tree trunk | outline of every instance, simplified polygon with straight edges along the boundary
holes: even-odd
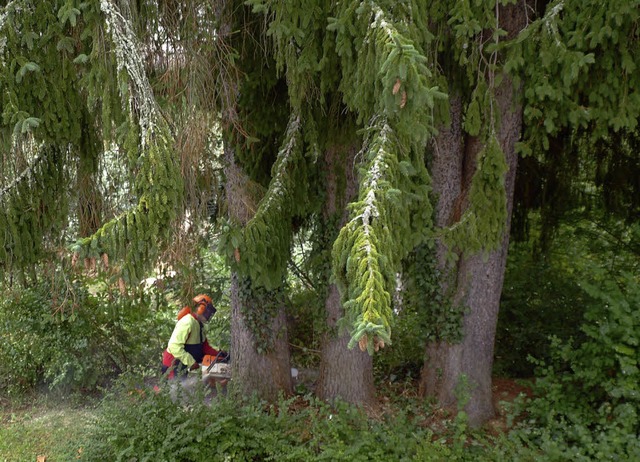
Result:
[[[330,284],[325,302],[329,330],[325,335],[323,342],[320,369],[316,395],[322,399],[331,401],[338,398],[354,404],[367,404],[372,402],[375,396],[375,390],[373,382],[373,373],[372,358],[366,353],[357,348],[350,349],[346,348],[351,336],[347,333],[338,332],[336,322],[344,315],[339,292],[335,284]],[[347,203],[355,196],[357,189],[357,182],[353,168],[356,151],[354,148],[341,149],[337,146],[326,150],[325,157],[327,177],[326,182],[327,199],[324,212],[325,222],[332,223],[331,218],[340,212],[339,228],[343,226],[348,218]],[[344,191],[339,191],[339,184],[346,184]],[[344,182],[339,181],[338,174],[344,174]]]
[[[348,333],[335,333],[335,323],[343,314],[339,293],[335,284],[330,284],[325,305],[328,317],[327,321],[331,330],[326,336],[322,349],[322,356],[319,377],[316,394],[319,398],[331,401],[338,398],[354,404],[368,404],[374,401],[375,391],[373,380],[373,373],[372,358],[366,353],[357,348],[350,349],[347,347],[350,337]]]
[[[471,425],[478,426],[495,415],[492,399],[492,372],[494,344],[500,297],[503,283],[509,239],[509,235],[517,159],[515,144],[520,137],[522,121],[522,108],[517,99],[519,88],[514,87],[508,76],[502,74],[502,80],[496,92],[500,123],[498,140],[505,155],[508,168],[505,180],[507,200],[507,222],[504,236],[500,248],[488,254],[488,259],[480,255],[462,256],[454,268],[447,267],[444,257],[446,249],[439,241],[437,255],[439,268],[444,275],[454,275],[443,280],[442,289],[452,295],[453,304],[462,304],[468,308],[463,321],[463,339],[461,343],[434,342],[427,345],[420,385],[420,395],[434,396],[442,406],[454,406],[460,399],[469,398],[465,408]],[[459,207],[463,209],[477,155],[482,147],[476,138],[463,138],[462,123],[462,105],[459,98],[451,98],[451,127],[441,132],[435,141],[434,158],[432,169],[434,188],[439,198],[436,210],[437,226],[449,226],[460,217]],[[501,26],[513,35],[525,25],[524,7],[519,5],[500,9]]]
[[[290,359],[284,307],[280,307],[268,326],[273,344],[263,355],[257,350],[255,338],[252,332],[245,323],[245,317],[243,310],[249,308],[241,303],[237,276],[233,274],[231,284],[231,297],[232,315],[231,332],[233,389],[245,396],[251,396],[254,392],[262,399],[272,402],[276,401],[279,394],[289,395],[293,394],[293,385],[291,376]]]
[[[285,306],[277,307],[276,313],[264,328],[268,330],[271,343],[264,354],[257,349],[262,346],[256,344],[255,335],[247,325],[245,311],[263,308],[257,303],[246,302],[246,297],[240,297],[238,276],[232,273],[231,282],[231,311],[232,315],[231,332],[232,388],[245,396],[250,396],[255,392],[260,398],[271,402],[276,400],[280,392],[289,395],[293,393],[290,364],[290,356],[285,318]],[[242,192],[246,187],[247,179],[235,163],[233,151],[226,145],[225,152],[226,195],[231,221],[245,225],[253,213],[242,199]]]

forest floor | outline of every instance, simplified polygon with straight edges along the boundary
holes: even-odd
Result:
[[[36,394],[11,400],[0,396],[0,462],[29,461],[44,462],[69,461],[69,454],[74,454],[76,459],[80,459],[82,452],[82,437],[94,423],[97,414],[98,402],[95,397],[89,399],[77,396],[62,396],[51,394]],[[497,416],[485,425],[485,430],[490,434],[495,435],[508,431],[508,406],[522,393],[530,395],[530,389],[519,380],[495,377],[493,381],[493,398]],[[399,399],[418,402],[416,384],[392,384],[382,390],[379,396],[379,405],[371,412],[380,414],[393,409],[395,400]],[[453,420],[456,414],[439,408],[425,419],[427,425],[437,433]]]
[[[496,412],[496,416],[486,424],[488,429],[492,429],[495,433],[508,431],[509,427],[508,425],[509,411],[510,406],[522,393],[528,397],[532,397],[533,395],[530,387],[524,384],[527,381],[508,378],[502,378],[494,377],[492,389],[493,391],[493,401]]]
[[[509,412],[515,400],[521,395],[532,397],[532,390],[527,384],[531,383],[531,379],[518,379],[499,377],[494,377],[492,387],[495,416],[483,426],[483,430],[494,436],[509,431],[510,427]],[[417,396],[418,383],[408,384],[389,385],[379,399],[381,405],[379,412],[383,412],[387,409],[393,407],[393,399],[389,396],[401,394],[407,401],[419,402],[421,398]],[[446,433],[446,428],[456,416],[457,409],[433,408],[426,408],[425,417],[426,424],[433,430],[435,434]]]

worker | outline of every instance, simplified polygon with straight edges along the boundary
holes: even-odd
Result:
[[[168,343],[167,349],[163,352],[162,370],[163,374],[168,372],[168,378],[173,378],[177,375],[184,379],[190,370],[198,368],[205,355],[217,356],[219,360],[228,361],[228,354],[223,351],[219,351],[209,345],[205,334],[204,325],[217,312],[210,297],[205,294],[199,294],[193,300],[196,310],[190,310],[187,306],[179,313],[178,320]]]

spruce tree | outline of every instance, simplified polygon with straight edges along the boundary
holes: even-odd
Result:
[[[349,1],[310,0],[142,1],[15,0],[5,3],[0,14],[0,68],[3,162],[0,191],[1,268],[29,277],[29,270],[46,255],[72,240],[71,253],[88,262],[111,262],[110,270],[125,283],[138,281],[179,237],[186,216],[201,218],[202,204],[214,188],[211,163],[224,164],[226,197],[215,197],[227,212],[219,245],[236,275],[239,330],[251,335],[251,356],[269,355],[271,336],[283,328],[281,300],[293,238],[300,229],[310,230],[323,259],[316,270],[330,314],[325,361],[341,362],[336,344],[360,358],[349,380],[368,384],[358,389],[325,387],[325,398],[371,399],[370,355],[393,344],[394,292],[404,258],[424,258],[422,266],[438,273],[437,289],[447,301],[443,306],[422,305],[432,320],[421,389],[449,406],[461,384],[469,384],[467,412],[475,425],[492,416],[491,371],[495,326],[507,252],[518,154],[540,157],[561,134],[582,128],[598,138],[622,130],[638,129],[638,3],[558,0],[552,2],[375,0]],[[130,203],[109,207],[90,186],[109,155],[125,160]],[[215,155],[210,137],[216,127],[222,131],[226,156]],[[82,235],[67,227],[69,210],[81,213]],[[289,355],[275,355],[273,366],[283,375]],[[417,270],[402,275],[408,279],[425,276]]]

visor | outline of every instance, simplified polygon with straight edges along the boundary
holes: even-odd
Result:
[[[215,314],[217,310],[215,308],[212,303],[207,303],[205,309],[203,313],[203,316],[208,320]]]

